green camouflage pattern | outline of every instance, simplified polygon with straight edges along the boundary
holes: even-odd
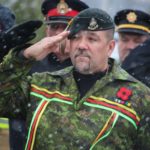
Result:
[[[69,149],[78,150],[86,150],[90,149],[97,150],[150,150],[150,90],[144,85],[133,78],[113,62],[111,64],[112,70],[99,80],[95,84],[81,100],[80,95],[72,73],[74,68],[70,67],[60,71],[52,73],[47,72],[43,73],[36,73],[32,76],[26,76],[29,70],[34,61],[17,58],[15,53],[11,52],[6,57],[0,67],[1,76],[0,79],[1,86],[0,91],[0,116],[12,118],[21,117],[27,117],[27,126],[29,128],[34,116],[36,110],[42,101],[48,102],[46,107],[40,119],[38,124],[33,147],[34,150],[71,150]],[[124,105],[120,102],[123,101],[116,96],[118,91],[122,86],[132,91],[132,94]],[[108,132],[104,133],[104,135],[94,143],[96,138],[107,123],[112,113],[116,115],[116,118],[108,125]],[[129,117],[131,111],[133,116]],[[122,112],[127,112],[126,115]],[[111,128],[109,126],[112,122]],[[139,120],[134,118],[139,118]]]

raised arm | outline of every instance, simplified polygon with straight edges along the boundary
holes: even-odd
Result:
[[[53,51],[53,49],[57,48],[59,43],[68,36],[69,32],[70,31],[65,31],[55,36],[50,37],[46,37],[44,38],[40,41],[30,47],[29,46],[26,50],[25,49],[23,54],[25,58],[34,58],[36,60],[41,60],[47,56],[47,55]]]

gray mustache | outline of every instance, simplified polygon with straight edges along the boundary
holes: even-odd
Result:
[[[79,49],[75,55],[75,58],[79,56],[89,57],[90,58],[89,54],[87,53],[85,49]]]

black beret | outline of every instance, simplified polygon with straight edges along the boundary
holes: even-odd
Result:
[[[2,5],[0,5],[0,29],[2,32],[7,30],[12,27],[15,23],[15,16],[13,12],[8,8]]]
[[[148,13],[138,10],[129,9],[125,9],[123,10],[122,10],[118,12],[117,13],[114,18],[114,21],[116,25],[116,31],[119,32],[128,32],[142,34],[149,34],[150,32],[150,15]]]
[[[46,16],[46,21],[47,19],[48,23],[58,23],[56,22],[68,23],[68,22],[71,18],[75,16],[81,11],[87,8],[89,8],[89,6],[85,4],[85,3],[80,0],[44,0],[41,7],[41,10],[44,16]]]
[[[100,9],[96,8],[89,8],[87,9],[82,11],[74,18],[70,24],[69,31],[70,29],[70,33],[68,37],[68,38],[72,38],[75,34],[82,30],[97,31],[113,29],[114,28],[114,24],[112,18],[104,11]]]

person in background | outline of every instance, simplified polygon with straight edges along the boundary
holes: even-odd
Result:
[[[30,20],[19,24],[18,24],[12,27],[6,31],[2,32],[2,34],[0,34],[0,61],[1,63],[4,58],[4,57],[10,50],[14,48],[17,53],[18,51],[19,53],[20,49],[24,49],[31,45],[31,40],[35,38],[36,36],[36,30],[41,27],[42,23],[42,21],[38,20]],[[15,150],[19,149],[20,150],[23,148],[23,144],[25,135],[25,129],[26,129],[22,124],[24,123],[21,123],[15,122],[13,117],[9,119],[9,135],[10,149]],[[4,125],[4,122],[6,127],[6,123],[8,127],[8,123],[4,119],[3,123]],[[13,122],[14,121],[13,127],[12,125],[12,121]],[[17,111],[18,111],[17,107],[16,110]],[[19,133],[21,134],[18,134]]]
[[[67,26],[69,21],[81,11],[89,7],[83,2],[79,0],[44,0],[42,3],[41,7],[41,11],[44,17],[44,21],[46,26],[46,35],[45,39],[50,36],[53,36],[58,34],[65,30]],[[42,60],[35,63],[33,65],[29,73],[30,74],[34,73],[35,72],[41,72],[50,71],[50,72],[59,70],[72,65],[71,61],[69,57],[69,52],[70,48],[69,46],[69,42],[66,38],[65,42],[64,40],[60,46],[60,44],[54,49],[52,53],[50,53],[47,57]],[[10,139],[11,149],[18,150],[23,150],[23,142],[25,142],[26,127],[25,123],[26,121],[24,118],[23,120],[18,118],[19,119],[11,119],[10,122]]]
[[[80,0],[54,0],[56,1],[50,0],[44,0],[41,6],[41,11],[44,17],[46,26],[46,37],[53,36],[58,34],[65,30],[70,20],[74,17],[81,11],[88,8],[89,6],[85,3]],[[36,63],[33,66],[31,70],[31,73],[35,72],[52,71],[56,71],[72,65],[70,58],[69,59],[70,44],[68,40],[66,40],[61,43],[58,46],[55,50],[44,59],[43,60]]]
[[[116,15],[114,19],[116,26],[117,31],[119,34],[118,45],[121,64],[121,67],[126,70],[126,71],[137,79],[145,84],[149,87],[150,87],[150,69],[149,65],[150,61],[150,50],[149,52],[150,46],[150,14],[147,13],[139,10],[125,9],[126,10],[119,11]]]
[[[13,48],[18,47],[25,47],[26,43],[35,38],[36,34],[35,32],[40,26],[41,28],[42,22],[39,20],[33,20],[27,21],[23,23],[19,24],[15,24],[15,16],[13,12],[8,8],[2,5],[0,5],[0,62],[2,62],[4,58],[4,56]],[[9,126],[8,125],[8,121],[5,120],[7,119],[0,119],[0,127],[3,128],[7,128],[9,127],[9,133],[10,149],[13,150],[21,149],[23,144],[22,142],[22,138],[26,135],[22,134],[20,135],[23,135],[18,137],[20,138],[17,138],[17,134],[12,134],[12,130],[11,121],[14,118],[10,118],[9,122]],[[19,130],[20,132],[24,133],[23,130],[22,126],[21,126],[18,124],[14,124],[15,128]],[[17,141],[17,143],[12,142],[12,138],[15,141]],[[17,146],[15,145],[16,143],[17,145]]]
[[[122,63],[132,50],[141,44],[145,41],[150,38],[150,15],[144,11],[132,9],[125,9],[116,13],[114,20],[116,27],[116,33],[117,31],[119,35],[118,42],[118,46],[120,62]]]
[[[21,116],[22,111],[26,115],[27,119],[28,133],[25,149],[47,150],[52,149],[97,149],[101,150],[105,149],[109,150],[124,149],[139,150],[143,149],[148,150],[150,146],[150,122],[149,118],[150,110],[150,103],[149,99],[150,95],[150,90],[143,84],[135,79],[117,65],[114,60],[109,58],[115,46],[114,35],[114,23],[111,17],[103,10],[95,8],[89,8],[80,12],[72,21],[69,27],[69,31],[65,31],[52,37],[48,37],[47,39],[43,39],[26,49],[19,56],[15,51],[11,51],[5,58],[0,67],[1,74],[0,81],[2,84],[0,90],[0,116],[16,117]],[[28,77],[28,72],[36,60],[41,60],[54,50],[54,48],[67,37],[70,39],[70,56],[73,66],[53,73],[48,72],[31,74],[33,75]],[[16,113],[14,107],[16,107],[21,111]],[[10,69],[10,63],[12,66]]]
[[[7,43],[3,43],[5,42],[1,39],[5,37],[3,36],[5,32],[14,26],[15,24],[16,19],[14,13],[9,8],[5,6],[0,4],[0,42],[1,40],[0,45],[0,62],[2,61],[4,54],[5,56],[5,51],[8,51],[6,50],[10,48],[6,48],[8,47],[4,45]]]
[[[130,74],[140,81],[142,82],[150,88],[150,39],[146,40],[143,44],[141,44],[134,49],[125,59],[122,64],[122,68],[123,68]]]
[[[0,4],[0,38],[2,34],[13,26],[15,25],[15,16],[14,14],[9,8],[5,6]],[[8,127],[8,120],[5,118],[0,118],[0,129],[8,129],[9,125]],[[0,63],[2,60],[2,59],[0,56]],[[0,51],[0,53],[2,53],[2,51]],[[2,54],[0,54],[1,57]]]

